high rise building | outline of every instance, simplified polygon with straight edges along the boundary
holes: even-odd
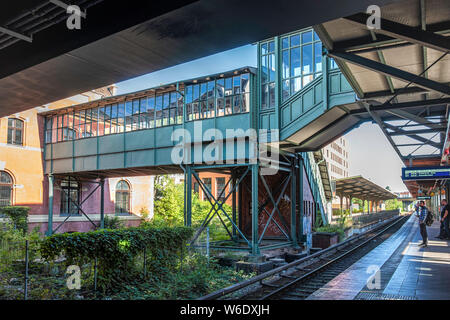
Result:
[[[330,179],[333,180],[349,177],[349,147],[348,142],[343,136],[323,148],[323,154],[325,159],[327,163]]]

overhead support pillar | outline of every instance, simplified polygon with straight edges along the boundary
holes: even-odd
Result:
[[[298,199],[299,205],[299,235],[298,239],[302,242],[306,241],[305,240],[303,236],[303,223],[304,211],[303,190],[304,186],[303,185],[303,161],[304,161],[302,156],[299,156],[298,162],[299,170],[299,191],[298,195],[299,195]]]
[[[236,205],[237,207],[236,188],[236,177],[235,170],[232,170],[231,177],[231,186],[233,191],[232,194],[232,219],[235,225],[232,225],[232,235],[234,240],[238,239],[237,238],[237,230],[235,226],[236,225],[237,227],[237,210]]]
[[[47,236],[51,236],[53,232],[53,205],[54,183],[54,179],[52,174],[48,174],[48,200],[49,198],[48,205],[48,225]]]
[[[191,166],[187,165],[186,168],[185,175],[186,173],[185,182],[186,197],[185,204],[185,226],[191,227],[192,223],[192,177]]]
[[[259,172],[259,168],[258,164],[251,164],[252,178],[252,199],[251,197],[252,203],[252,237],[251,241],[252,245],[251,252],[252,256],[256,257],[260,255],[259,245],[258,242],[259,238],[258,225],[258,188]]]
[[[101,194],[100,199],[100,228],[103,229],[104,229],[104,186],[105,182],[104,178],[101,178],[100,183],[100,190]]]
[[[296,197],[297,187],[297,168],[298,158],[296,157],[295,156],[293,160],[292,158],[291,173],[292,177],[291,178],[291,234],[292,242],[294,247],[298,247],[297,236],[296,231],[297,233],[296,221],[297,223],[296,211],[297,213],[297,201]]]

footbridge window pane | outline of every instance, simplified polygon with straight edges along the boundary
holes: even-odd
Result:
[[[275,90],[270,90],[275,87],[275,75],[277,71],[274,51],[275,49],[275,42],[272,40],[265,43],[261,44],[261,55],[260,59],[261,73],[262,97],[261,98],[261,109],[266,109],[275,107]],[[291,38],[291,42],[295,44],[296,40]]]
[[[126,131],[128,132],[133,130],[133,108],[132,101],[129,101],[125,102],[125,123]]]
[[[289,36],[289,43],[286,37],[282,38],[281,55],[282,74],[281,95],[282,101],[286,100],[320,75],[322,71],[322,45],[317,35],[311,30],[306,30]],[[268,105],[263,97],[262,106],[263,108]],[[268,103],[271,103],[270,97],[266,97],[269,98]],[[265,92],[265,86],[261,89]]]
[[[155,97],[149,97],[147,101],[147,128],[154,128],[155,126]]]

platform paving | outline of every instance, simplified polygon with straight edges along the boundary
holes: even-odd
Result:
[[[404,225],[393,235],[338,276],[329,282],[325,287],[318,290],[309,296],[307,300],[351,300],[356,299],[383,300],[450,299],[450,242],[433,238],[439,233],[439,222],[435,222],[433,226],[428,228],[429,244],[428,248],[422,248],[417,245],[421,242],[416,216],[412,215]],[[380,269],[380,286],[373,288],[367,288],[367,281],[373,272],[368,272],[369,267]]]

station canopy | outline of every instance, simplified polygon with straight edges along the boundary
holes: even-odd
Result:
[[[315,29],[323,42],[328,54],[338,65],[359,98],[355,103],[344,108],[334,108],[327,114],[329,127],[322,130],[325,136],[333,136],[333,130],[342,131],[368,121],[378,124],[395,151],[406,166],[423,166],[440,165],[448,122],[448,106],[450,102],[450,0],[408,0],[396,2],[381,8],[381,18],[379,28],[369,29],[366,23],[371,16],[364,12],[316,25]]]
[[[356,176],[352,177],[340,179],[335,180],[336,185],[335,187],[336,195],[343,197],[348,197],[357,198],[363,200],[373,200],[377,201],[397,198],[397,195],[382,187],[361,176]]]

